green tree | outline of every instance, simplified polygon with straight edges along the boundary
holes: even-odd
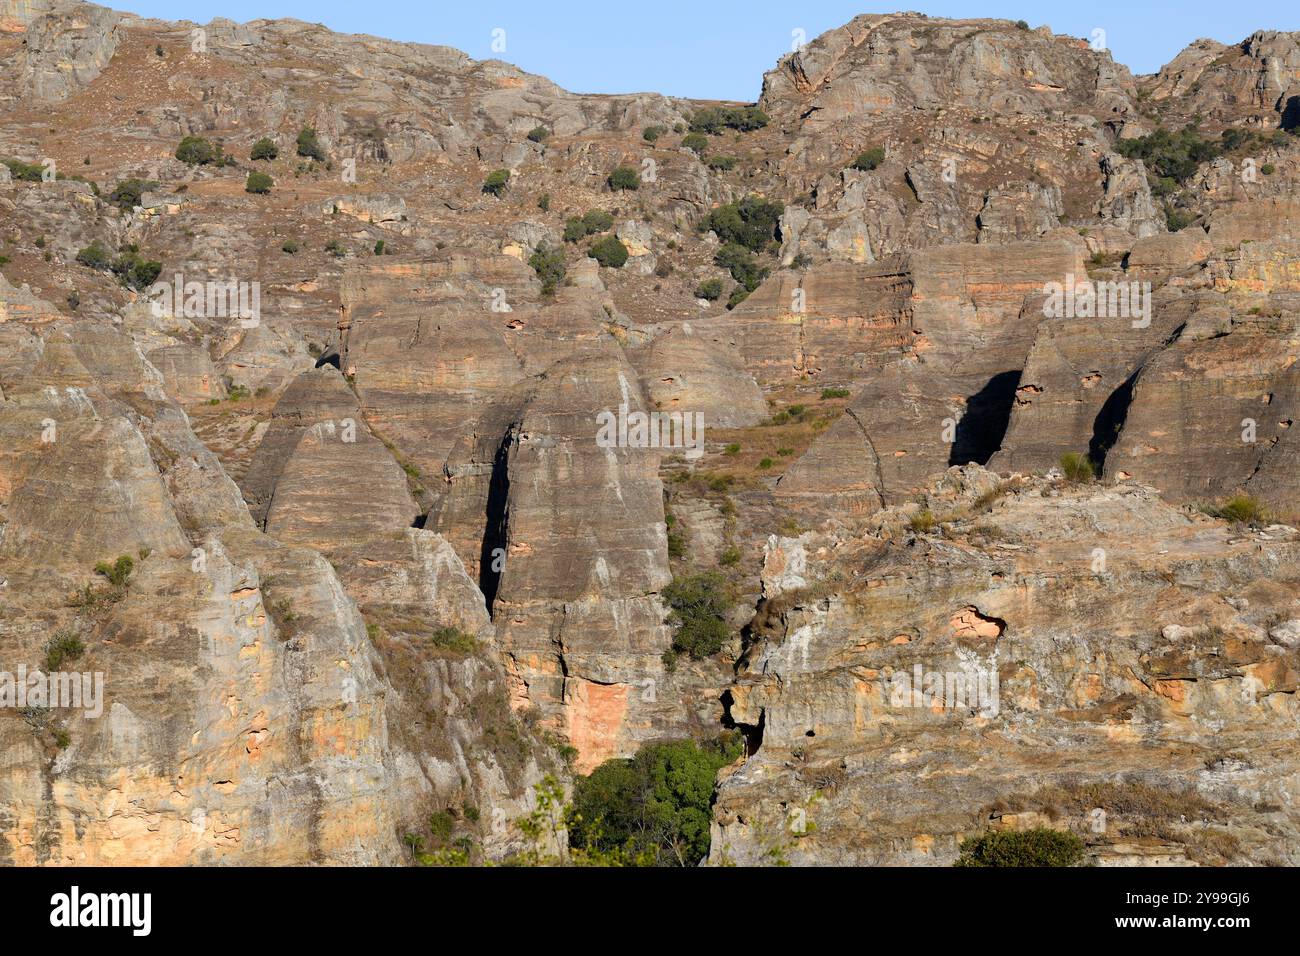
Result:
[[[870,171],[875,169],[885,160],[885,149],[876,147],[861,152],[851,164],[851,168],[861,171]]]
[[[299,156],[323,162],[327,159],[323,145],[318,140],[316,129],[308,127],[301,130],[296,139],[296,151]]]
[[[571,845],[580,849],[612,852],[620,849],[645,857],[662,866],[696,866],[709,852],[711,811],[717,772],[740,757],[742,748],[738,735],[731,735],[700,745],[690,739],[644,745],[633,758],[608,760],[587,776],[575,782],[570,828]]]
[[[688,653],[695,659],[702,659],[717,653],[732,635],[726,619],[732,605],[725,580],[716,570],[683,577],[675,578],[661,593],[670,610],[668,622],[676,628],[672,646],[675,650]]]
[[[784,208],[783,202],[770,201],[751,195],[737,202],[728,203],[712,210],[704,226],[715,232],[724,243],[736,243],[755,252],[761,252],[774,242]]]
[[[545,125],[538,125],[531,130],[527,135],[527,139],[536,143],[540,143],[547,139],[550,135],[550,131]]]
[[[100,240],[96,239],[89,245],[78,252],[75,258],[77,263],[95,270],[108,270],[111,264],[111,255]]]
[[[542,283],[542,295],[552,295],[559,282],[564,278],[567,268],[562,250],[550,248],[546,243],[540,243],[529,259],[529,263]]]
[[[759,265],[758,261],[745,247],[733,242],[728,242],[717,251],[714,260],[715,264],[727,269],[734,280],[747,292],[751,292],[759,286],[769,273],[768,269]]]
[[[708,145],[708,139],[704,134],[697,132],[692,132],[682,138],[681,145],[689,149],[701,156]]]
[[[641,183],[640,177],[636,170],[627,166],[619,166],[612,171],[607,178],[607,182],[611,189],[617,191],[637,191]]]
[[[220,146],[215,145],[207,139],[199,136],[190,135],[184,137],[179,144],[175,152],[175,158],[189,165],[200,165],[221,164],[224,159]]]
[[[626,246],[614,236],[610,235],[596,240],[588,250],[589,257],[594,258],[602,266],[613,268],[621,268],[626,262],[629,256]]]
[[[701,281],[694,290],[694,294],[697,298],[704,299],[711,302],[716,300],[721,297],[723,290],[723,281],[714,277]]]
[[[274,182],[272,177],[265,173],[255,171],[248,174],[245,187],[246,192],[254,194],[270,194]]]
[[[109,203],[126,212],[130,212],[134,207],[140,205],[142,193],[157,186],[156,182],[133,178],[119,181],[106,199]]]
[[[505,169],[498,169],[491,172],[486,178],[482,187],[483,192],[498,197],[505,193],[510,177],[510,172]]]
[[[250,152],[250,157],[251,161],[273,160],[278,157],[278,147],[270,138],[264,137],[256,141],[253,145]]]

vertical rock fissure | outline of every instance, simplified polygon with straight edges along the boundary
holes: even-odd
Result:
[[[508,525],[508,501],[509,489],[508,466],[509,451],[515,435],[515,427],[511,426],[506,432],[495,453],[487,496],[484,532],[480,548],[479,571],[479,585],[484,597],[488,615],[492,615],[496,596],[503,571]]]

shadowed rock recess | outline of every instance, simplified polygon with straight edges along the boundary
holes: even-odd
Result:
[[[508,860],[531,847],[524,820],[553,779],[565,793],[601,764],[662,741],[744,739],[715,781],[707,864],[952,864],[970,837],[1042,827],[1073,832],[1102,865],[1300,864],[1300,209],[1300,34],[1262,30],[1232,46],[1198,40],[1156,75],[1136,77],[1088,41],[1010,22],[864,14],[779,60],[754,104],[575,94],[503,62],[287,21],[168,23],[61,0],[0,0],[0,846],[5,865],[477,863]],[[31,696],[34,673],[68,679]],[[681,598],[702,586],[714,611]]]

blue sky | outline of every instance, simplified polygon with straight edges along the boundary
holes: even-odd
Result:
[[[791,47],[793,30],[802,29],[809,39],[862,13],[912,9],[932,16],[1025,19],[1034,27],[1046,22],[1057,32],[1085,37],[1102,28],[1113,56],[1136,73],[1154,72],[1195,38],[1208,37],[1231,44],[1259,29],[1300,30],[1300,3],[1275,0],[1241,2],[1110,0],[1065,4],[1046,14],[1043,2],[1003,2],[999,0],[899,0],[895,8],[838,0],[723,2],[668,0],[500,0],[448,3],[443,0],[184,0],[98,0],[108,5],[144,16],[205,22],[219,15],[235,20],[286,17],[321,23],[337,31],[454,46],[479,59],[497,57],[552,79],[572,91],[597,93],[655,91],[673,95],[750,101],[758,96],[763,72]],[[504,30],[505,52],[492,51],[493,30]]]

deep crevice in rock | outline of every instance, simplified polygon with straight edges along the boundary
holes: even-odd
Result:
[[[976,393],[968,397],[965,413],[957,424],[955,438],[950,453],[948,466],[963,465],[973,462],[984,466],[1000,448],[1007,429],[1016,393],[1023,371],[1018,369],[997,373]]]
[[[1106,399],[1094,420],[1092,434],[1089,444],[1088,454],[1098,474],[1103,473],[1108,453],[1117,441],[1125,423],[1132,400],[1133,391],[1140,369],[1135,371]]]
[[[489,486],[486,507],[486,518],[479,559],[479,587],[484,596],[487,611],[491,616],[504,565],[500,558],[504,556],[507,535],[509,482],[508,475],[508,455],[514,434],[512,429],[507,432],[496,451]]]

